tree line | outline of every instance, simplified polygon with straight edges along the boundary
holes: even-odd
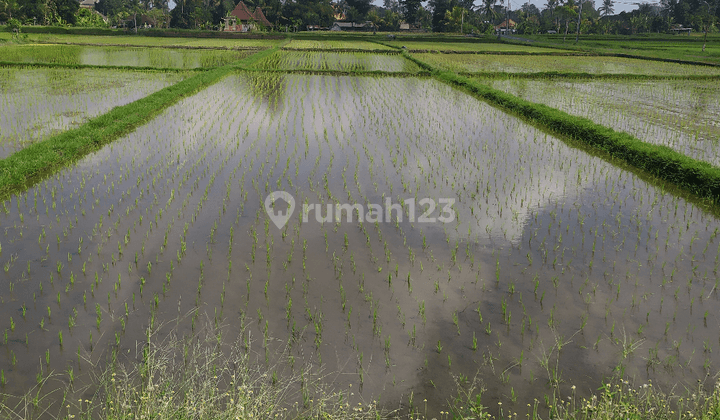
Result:
[[[633,11],[616,14],[614,0],[603,0],[597,5],[594,0],[547,0],[542,9],[528,2],[515,9],[511,9],[508,0],[383,0],[383,6],[376,6],[368,0],[243,0],[251,10],[259,6],[276,30],[305,29],[306,25],[330,26],[337,20],[360,22],[371,21],[379,31],[396,31],[404,21],[416,28],[441,32],[491,33],[508,18],[518,34],[532,34],[553,31],[560,33],[575,33],[578,28],[582,34],[632,34],[652,32],[665,32],[678,27],[690,27],[697,31],[716,32],[720,14],[720,0],[661,0],[659,5],[644,3]],[[189,29],[219,29],[224,17],[228,16],[240,0],[177,0],[172,10],[169,0],[99,0],[95,5],[96,13],[80,8],[78,0],[0,0],[0,22],[14,21],[24,25],[120,26],[131,27],[149,24],[155,27],[167,27]]]

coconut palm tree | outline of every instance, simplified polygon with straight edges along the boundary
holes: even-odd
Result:
[[[488,18],[492,23],[496,17],[495,6],[498,0],[484,0],[480,8],[480,12]]]
[[[601,16],[606,16],[614,14],[614,1],[612,0],[603,0],[603,4],[602,5],[598,10],[601,14]]]

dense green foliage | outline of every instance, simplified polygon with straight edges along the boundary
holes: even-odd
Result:
[[[512,11],[504,1],[484,0],[479,6],[468,0],[430,0],[425,7],[417,0],[384,0],[382,7],[367,0],[287,0],[246,0],[246,4],[252,10],[259,6],[277,31],[284,29],[305,30],[307,24],[328,28],[337,20],[358,22],[371,21],[375,28],[385,31],[398,31],[402,20],[419,28],[437,32],[494,33],[496,25],[508,18],[515,22],[515,31],[527,35],[556,31],[566,37],[567,33],[612,34],[667,33],[677,26],[691,27],[697,32],[717,32],[717,23],[720,18],[719,0],[663,0],[657,7],[645,2],[633,11],[614,14],[614,0],[606,0],[596,6],[594,2],[586,0],[549,0],[542,10],[529,2]],[[0,0],[0,23],[15,17],[25,24],[60,25],[76,25],[88,27],[104,27],[110,25],[129,28],[141,27],[195,29],[219,29],[224,19],[235,7],[240,0],[180,0],[176,2],[141,0],[100,0],[94,8],[108,18],[108,23],[97,16],[80,11],[78,0]]]

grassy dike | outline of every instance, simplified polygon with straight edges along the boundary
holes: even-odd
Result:
[[[276,47],[252,55],[234,64],[200,72],[176,84],[167,87],[129,104],[114,108],[107,113],[92,119],[77,129],[69,130],[43,141],[34,144],[0,161],[0,196],[4,196],[14,191],[25,189],[40,177],[58,168],[73,162],[131,131],[140,125],[150,120],[168,107],[176,103],[183,98],[191,95],[217,82],[241,66],[247,66],[274,52]]]
[[[665,146],[646,143],[624,132],[618,132],[612,129],[598,124],[585,118],[574,116],[542,104],[533,103],[482,84],[476,81],[452,72],[443,72],[403,51],[405,57],[414,62],[424,70],[429,71],[439,80],[463,89],[480,98],[523,117],[530,121],[548,129],[553,132],[593,146],[625,162],[658,178],[672,183],[704,199],[716,204],[720,202],[720,169],[708,163],[691,158]]]

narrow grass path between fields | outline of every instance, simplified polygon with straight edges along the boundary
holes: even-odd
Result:
[[[77,129],[69,130],[19,151],[0,161],[0,197],[16,191],[23,190],[54,170],[77,160],[127,133],[156,116],[163,110],[182,99],[199,91],[217,82],[237,69],[251,64],[276,51],[276,47],[252,55],[232,64],[201,72],[178,83],[167,87],[129,104],[114,108],[107,113],[92,119]]]

